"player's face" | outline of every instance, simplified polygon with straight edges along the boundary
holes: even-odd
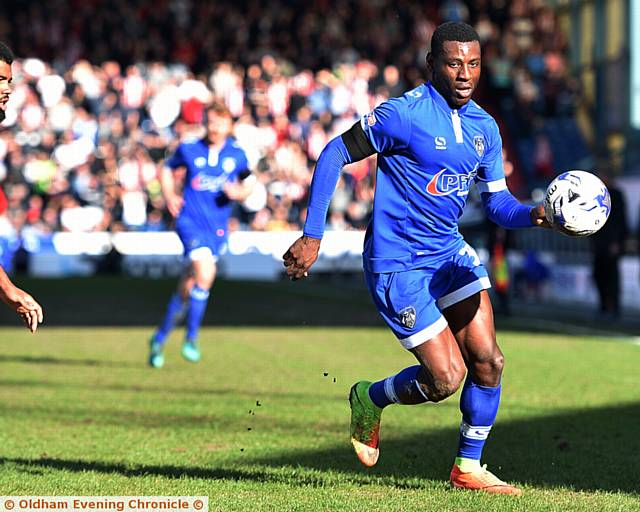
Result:
[[[207,131],[209,142],[212,144],[217,144],[225,140],[232,132],[232,120],[229,116],[221,115],[213,111],[209,111],[207,114]]]
[[[3,61],[0,61],[0,121],[4,120],[7,106],[12,89],[12,70],[11,65]]]
[[[432,82],[434,86],[452,108],[460,108],[470,100],[479,80],[481,69],[481,53],[479,41],[464,42],[452,41],[445,41],[441,52],[437,55],[429,54],[428,63],[432,71]]]

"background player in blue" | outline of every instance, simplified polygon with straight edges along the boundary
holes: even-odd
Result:
[[[165,163],[162,178],[162,189],[170,213],[176,218],[176,230],[183,244],[188,264],[169,303],[163,320],[151,339],[149,364],[157,369],[164,365],[163,349],[166,338],[174,326],[184,318],[186,325],[185,339],[182,348],[182,356],[192,363],[201,360],[197,337],[207,304],[210,290],[215,278],[217,258],[226,247],[228,221],[231,211],[231,200],[241,201],[247,198],[253,188],[247,178],[251,175],[245,153],[230,135],[233,124],[231,114],[223,104],[215,103],[205,110],[206,138],[190,143],[186,142],[180,144],[173,155]],[[181,167],[186,169],[182,195],[177,192],[173,172]]]
[[[351,441],[361,462],[369,467],[377,463],[380,420],[383,408],[391,404],[415,404],[441,401],[453,394],[464,381],[460,402],[462,417],[458,450],[449,479],[454,487],[517,495],[521,490],[500,480],[480,464],[482,450],[498,411],[504,358],[496,341],[487,272],[474,251],[458,233],[458,221],[473,181],[479,187],[486,213],[491,220],[506,228],[548,227],[543,206],[530,207],[520,204],[508,191],[504,177],[501,138],[495,120],[470,99],[480,77],[481,55],[478,34],[465,23],[450,22],[436,28],[427,60],[431,81],[384,103],[326,146],[319,158],[314,175],[303,236],[284,254],[284,264],[291,279],[303,278],[317,257],[324,227],[327,208],[342,166],[377,153],[378,162],[376,190],[372,219],[365,235],[363,259],[366,282],[377,310],[404,347],[412,352],[419,363],[379,382],[360,381],[351,388]]]

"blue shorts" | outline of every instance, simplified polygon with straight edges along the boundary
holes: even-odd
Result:
[[[206,257],[210,254],[215,260],[226,251],[227,243],[227,233],[226,229],[220,228],[216,230],[205,230],[197,226],[190,222],[181,219],[177,222],[176,231],[184,247],[184,255],[191,260],[197,260]]]
[[[466,243],[459,252],[433,266],[413,270],[387,273],[373,273],[365,271],[365,279],[370,293],[379,313],[405,348],[410,349],[415,347],[439,334],[448,324],[442,313],[443,310],[491,286],[487,272],[473,248]]]

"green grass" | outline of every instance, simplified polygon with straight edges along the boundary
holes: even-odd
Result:
[[[355,511],[435,511],[640,510],[638,469],[640,410],[640,347],[623,341],[522,332],[500,332],[499,339],[507,360],[501,411],[485,452],[484,461],[502,478],[521,484],[526,494],[520,499],[451,490],[446,481],[455,451],[460,418],[457,396],[437,405],[390,408],[384,412],[380,461],[374,469],[360,467],[348,443],[348,389],[356,379],[379,379],[414,362],[382,327],[206,327],[202,333],[203,362],[195,366],[180,359],[178,334],[170,340],[165,368],[159,371],[146,368],[146,344],[151,328],[45,327],[35,337],[18,328],[1,328],[0,345],[0,489],[4,495],[208,495],[211,510],[230,511],[340,510]]]

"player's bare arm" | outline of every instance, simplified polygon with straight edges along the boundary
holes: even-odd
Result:
[[[43,312],[39,303],[28,293],[14,285],[0,266],[0,298],[21,317],[28,329],[33,333],[35,333],[39,324],[43,322]]]
[[[173,217],[177,217],[181,210],[183,205],[183,198],[176,190],[176,180],[172,170],[168,167],[162,164],[161,169],[160,181],[162,193],[166,203],[168,210]]]
[[[311,186],[307,216],[302,237],[295,241],[283,257],[287,274],[293,279],[300,279],[308,276],[308,271],[317,259],[323,234],[328,207],[343,166],[363,159],[376,153],[363,130],[361,125],[358,121],[346,132],[339,137],[334,138],[324,149],[318,159]]]

